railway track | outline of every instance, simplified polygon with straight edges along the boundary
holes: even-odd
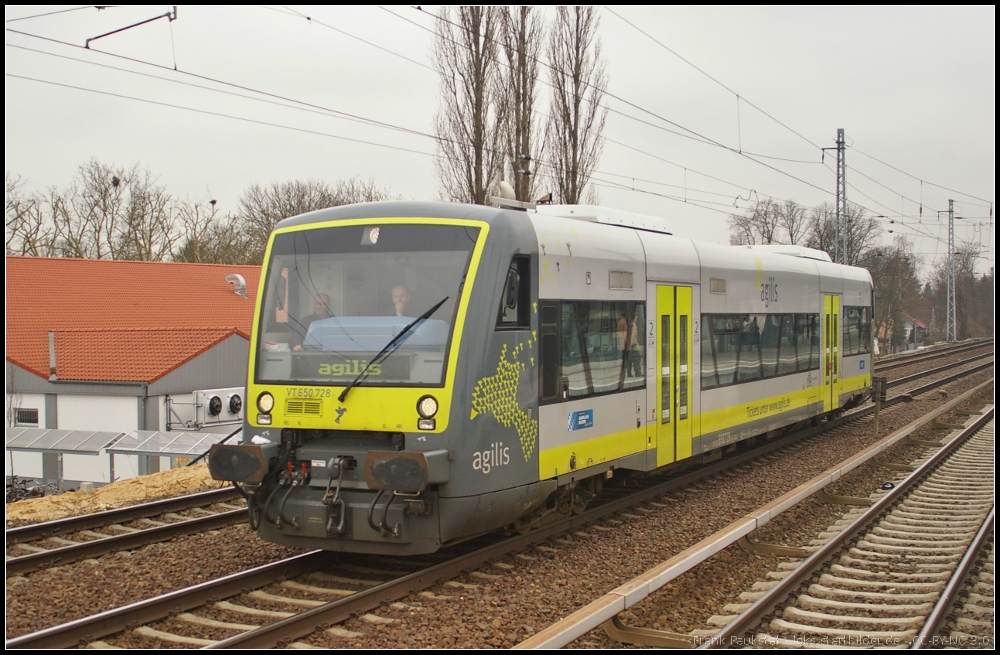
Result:
[[[883,372],[953,355],[981,348],[993,346],[993,341],[989,339],[975,339],[953,345],[949,345],[928,351],[918,351],[879,359],[875,361],[874,368],[876,372]]]
[[[847,527],[830,526],[835,535],[805,561],[791,563],[771,577],[782,578],[715,636],[712,646],[801,646],[811,644],[862,646],[939,645],[937,632],[954,592],[944,593],[949,587],[959,589],[964,580],[951,581],[959,563],[970,549],[973,561],[993,530],[994,502],[994,414],[992,408]]]
[[[124,645],[151,646],[164,642],[217,647],[262,647],[293,642],[324,624],[337,635],[336,624],[352,616],[365,616],[380,606],[397,602],[409,594],[418,593],[441,581],[450,581],[460,573],[569,531],[580,531],[587,525],[724,470],[762,456],[757,450],[670,480],[597,507],[583,515],[570,518],[525,535],[464,553],[440,553],[449,560],[439,562],[425,556],[414,570],[411,561],[389,565],[390,559],[342,561],[346,568],[333,568],[327,555],[318,551],[251,571],[176,592],[8,641],[8,647],[65,647],[89,642],[143,623],[145,627],[131,632]],[[857,417],[853,414],[814,430],[814,434]],[[771,451],[787,446],[793,438],[769,443]],[[458,593],[464,587],[459,583],[454,583]],[[405,614],[405,605],[395,608]],[[374,613],[368,620],[376,621]]]
[[[915,350],[884,357],[878,357],[872,364],[876,370],[886,371],[905,366],[909,366],[930,360],[957,354],[994,345],[991,338],[979,338],[977,339],[969,339],[957,343],[933,346],[922,350]]]
[[[457,575],[513,552],[519,551],[570,531],[581,531],[588,525],[706,477],[761,456],[759,450],[732,458],[672,479],[625,498],[613,499],[583,516],[575,516],[519,538],[462,553],[441,553],[453,559],[446,561],[425,557],[420,561],[386,565],[389,559],[342,561],[334,569],[324,554],[318,551],[256,570],[180,591],[8,641],[8,647],[63,647],[86,643],[140,624],[146,624],[127,645],[151,647],[177,637],[182,644],[222,647],[263,647],[292,642],[324,625],[337,635],[337,623],[351,616],[364,617],[377,608],[422,591],[443,580],[459,594],[464,584],[452,582]],[[868,407],[812,430],[813,435],[868,413]],[[778,440],[768,445],[771,451],[787,446],[793,440]],[[399,605],[393,610],[404,614],[415,609]],[[924,386],[923,392],[944,383],[940,380]],[[242,604],[249,613],[235,608]],[[375,614],[364,620],[377,621]],[[914,389],[908,397],[922,392]]]
[[[887,437],[883,446],[874,445],[799,486],[784,496],[750,513],[707,538],[626,583],[520,644],[519,648],[550,648],[564,646],[586,635],[579,645],[592,648],[608,641],[607,637],[589,632],[602,625],[612,640],[608,645],[624,643],[657,647],[692,647],[718,633],[718,627],[732,620],[733,616],[701,614],[704,618],[695,621],[695,627],[707,620],[709,629],[698,629],[683,633],[668,632],[663,629],[671,624],[670,615],[690,614],[678,604],[701,604],[715,595],[705,585],[714,578],[730,584],[733,574],[719,572],[721,562],[739,562],[742,558],[730,554],[720,560],[714,554],[727,550],[757,552],[756,561],[773,559],[775,555],[804,557],[803,549],[744,542],[742,535],[754,535],[754,524],[779,535],[802,518],[802,514],[790,513],[788,521],[771,523],[777,512],[784,512],[807,500],[816,501],[815,494],[819,491],[819,504],[833,509],[843,502],[868,505],[868,500],[826,495],[821,491],[832,479],[837,480],[893,443],[919,450],[931,446],[931,442],[912,441],[911,436],[920,426],[940,428],[937,416],[954,410],[968,397],[992,384],[988,381]],[[976,590],[970,612],[981,617],[987,604],[992,612],[992,563],[987,563],[981,568],[989,568]],[[786,576],[793,563],[782,565],[754,585],[752,594],[740,597],[745,604]],[[627,613],[642,626],[649,626],[654,620],[653,628],[627,625],[618,616],[619,612],[643,603],[635,615]],[[966,615],[954,639],[967,639],[964,631],[977,626]],[[903,470],[902,466],[881,461],[872,468],[888,467]],[[714,562],[703,575],[698,567],[709,560]],[[724,608],[730,614],[744,609],[734,604]],[[713,607],[720,608],[727,602],[722,596]],[[658,592],[654,601],[653,592],[663,587],[670,591]],[[836,525],[829,533],[840,531],[843,525]],[[986,460],[992,471],[992,453]],[[854,509],[852,519],[863,511]],[[983,599],[983,592],[988,592],[991,598]],[[687,582],[677,584],[682,575]],[[983,642],[982,634],[973,636]],[[742,583],[737,580],[737,594]],[[971,604],[967,600],[960,609]]]
[[[30,525],[6,530],[6,576],[22,575],[46,566],[69,563],[172,539],[176,537],[220,528],[246,520],[245,504],[236,490],[230,487],[80,516]]]

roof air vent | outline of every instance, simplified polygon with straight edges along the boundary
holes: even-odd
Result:
[[[246,290],[246,283],[244,277],[239,274],[230,274],[225,277],[227,282],[234,285],[234,293],[238,296],[245,298],[247,297]]]

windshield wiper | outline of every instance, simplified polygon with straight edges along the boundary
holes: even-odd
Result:
[[[449,297],[447,296],[436,304],[419,317],[414,320],[392,339],[386,345],[380,352],[373,357],[355,379],[348,385],[344,389],[338,397],[338,401],[343,403],[350,389],[359,384],[367,375],[372,366],[391,354],[394,346],[401,345],[405,338],[415,326],[428,318],[447,301]]]

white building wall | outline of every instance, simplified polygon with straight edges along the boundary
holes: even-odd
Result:
[[[33,453],[15,452],[5,452],[5,475],[9,476],[15,473],[21,478],[39,478],[42,474],[42,464],[41,455]],[[6,408],[5,425],[14,426],[14,409],[37,409],[39,418],[38,427],[45,428],[45,394],[38,394],[17,393],[8,396],[8,403]]]
[[[138,401],[136,396],[96,396],[60,394],[57,399],[58,423],[60,429],[128,432],[138,428]],[[109,455],[103,453],[97,456],[65,455],[63,462],[63,479],[111,483]],[[115,477],[121,479],[135,477],[138,473],[138,462],[135,456],[115,455]]]
[[[97,396],[60,394],[57,399],[58,425],[60,429],[128,432],[137,429],[138,413],[137,396]]]

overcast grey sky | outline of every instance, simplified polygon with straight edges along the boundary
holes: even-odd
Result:
[[[884,217],[885,228],[912,238],[927,268],[946,253],[947,227],[937,213],[956,200],[958,240],[972,240],[986,248],[979,270],[993,266],[995,251],[991,214],[995,183],[995,7],[881,8],[641,7],[602,9],[600,34],[609,74],[607,140],[596,180],[602,205],[669,218],[687,236],[727,243],[726,214],[746,206],[751,193],[813,205],[834,201],[836,158],[830,151],[822,164],[820,148],[834,146],[837,127],[847,130],[848,199]],[[239,193],[249,184],[304,179],[369,178],[407,199],[435,199],[433,119],[438,107],[438,80],[430,55],[435,7],[179,7],[177,21],[159,20],[83,46],[87,39],[169,11],[170,5],[81,10],[17,20],[73,7],[5,7],[5,170],[26,179],[29,190],[68,185],[77,166],[91,158],[116,165],[137,162],[151,169],[172,194],[194,200],[217,199],[222,210],[234,210]],[[541,110],[547,111],[548,88],[540,83]]]

